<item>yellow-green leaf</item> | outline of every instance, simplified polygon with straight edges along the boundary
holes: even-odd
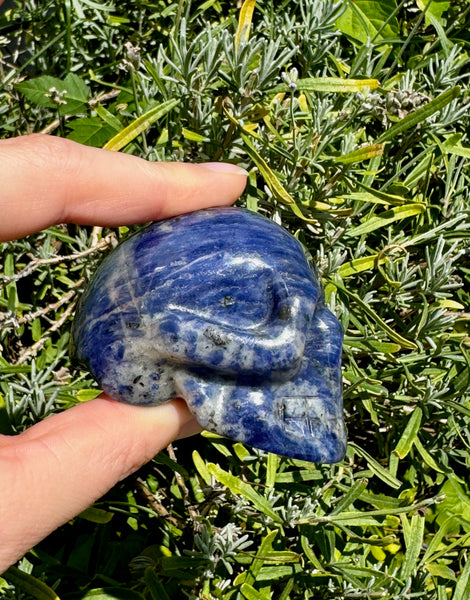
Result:
[[[209,141],[209,138],[185,128],[182,129],[183,137],[187,140],[200,143]]]
[[[103,146],[105,150],[119,151],[143,132],[147,130],[150,126],[152,124],[165,115],[178,105],[180,101],[177,99],[172,99],[153,107],[148,111],[139,117],[116,135]]]
[[[363,257],[358,258],[343,264],[337,269],[337,274],[344,278],[345,277],[363,272],[363,271],[375,268],[379,264],[383,264],[388,261],[387,257],[383,256],[379,259],[379,255],[377,252],[376,254],[370,255]]]
[[[209,463],[207,467],[210,473],[221,483],[230,489],[234,493],[243,495],[248,500],[259,510],[277,522],[281,522],[281,519],[277,513],[275,513],[270,503],[251,486],[233,475],[225,471],[220,467],[213,463]]]
[[[195,449],[192,454],[193,461],[196,468],[199,474],[208,487],[211,483],[211,476],[209,471],[207,468],[206,464],[198,452]]]
[[[366,234],[386,226],[394,222],[423,213],[426,207],[421,203],[414,203],[396,207],[389,210],[373,216],[362,223],[362,224],[347,231],[345,235],[349,237],[354,237]]]
[[[288,205],[295,204],[294,200],[287,191],[262,157],[257,151],[249,138],[246,134],[242,133],[241,136],[245,145],[247,153],[256,165],[264,179],[267,185],[277,200],[284,204]]]
[[[321,92],[344,93],[354,93],[362,91],[367,88],[372,90],[378,88],[380,82],[375,79],[351,79],[336,77],[320,77],[316,78],[304,78],[296,80],[296,89],[302,92]],[[288,84],[280,84],[269,90],[276,94],[280,92],[292,91]]]
[[[245,0],[240,10],[239,22],[238,25],[235,42],[237,49],[241,41],[247,42],[249,38],[253,14],[256,3],[256,0]]]
[[[343,164],[351,164],[363,161],[383,154],[384,144],[370,144],[370,145],[360,148],[354,151],[348,153],[344,155],[333,158],[335,162]]]
[[[78,517],[93,523],[101,524],[105,524],[109,522],[113,517],[113,513],[108,511],[91,506],[86,509],[79,514]]]

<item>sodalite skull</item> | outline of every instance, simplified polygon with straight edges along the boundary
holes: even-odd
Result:
[[[343,458],[346,442],[342,406],[341,350],[343,330],[335,317],[325,306],[315,270],[309,264],[298,241],[277,224],[252,212],[237,208],[217,208],[195,212],[150,225],[118,246],[102,263],[79,304],[73,328],[73,341],[77,358],[87,366],[105,392],[114,399],[137,405],[158,405],[176,397],[183,397],[202,427],[217,433],[281,455],[317,462],[336,462]]]

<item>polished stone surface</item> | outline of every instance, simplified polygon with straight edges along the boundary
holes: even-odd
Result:
[[[118,246],[101,264],[79,304],[73,328],[73,339],[76,357],[88,367],[104,391],[115,399],[136,405],[157,405],[176,397],[183,397],[200,424],[208,430],[281,455],[317,462],[335,462],[341,460],[345,452],[346,440],[342,408],[341,348],[343,328],[325,305],[315,271],[306,259],[300,243],[280,226],[265,218],[244,209],[230,207],[203,210],[150,225]]]

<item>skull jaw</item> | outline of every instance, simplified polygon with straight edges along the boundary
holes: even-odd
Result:
[[[182,372],[176,379],[180,393],[186,400],[189,407],[203,428],[261,449],[281,455],[317,463],[334,463],[342,460],[346,450],[346,434],[342,409],[341,371],[336,367],[323,367],[305,358],[295,380],[278,384],[270,383],[261,387],[255,387],[248,381],[201,380],[198,376]]]

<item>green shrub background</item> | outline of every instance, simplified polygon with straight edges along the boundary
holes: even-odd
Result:
[[[344,326],[344,405],[349,434],[348,456],[340,465],[324,466],[283,458],[208,434],[176,443],[84,513],[42,542],[0,580],[1,598],[156,600],[211,598],[229,600],[390,599],[468,600],[470,596],[470,500],[469,293],[470,265],[469,98],[470,4],[465,0],[306,0],[273,2],[171,1],[30,0],[7,5],[0,17],[0,137],[43,132],[144,157],[150,160],[231,161],[249,170],[249,185],[239,204],[273,218],[297,236],[311,252],[322,278],[327,302]],[[96,396],[97,389],[90,376],[71,367],[67,354],[73,305],[105,251],[133,230],[125,227],[114,230],[67,225],[0,246],[0,432],[14,435],[51,413]]]

